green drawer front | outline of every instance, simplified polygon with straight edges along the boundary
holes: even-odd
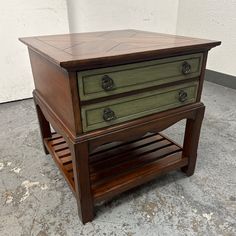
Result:
[[[198,82],[190,82],[192,83],[187,83],[176,86],[169,87],[164,89],[160,89],[155,91],[142,93],[140,94],[117,99],[91,105],[83,106],[81,110],[82,110],[82,117],[83,129],[85,132],[108,126],[127,121],[162,111],[174,108],[188,104],[196,101]],[[109,109],[113,111],[115,115],[115,119],[110,121],[104,121],[104,109]],[[187,99],[183,102],[179,101],[179,95],[180,91],[187,93]]]
[[[144,62],[140,63],[136,63],[120,66],[116,66],[107,68],[84,71],[78,72],[78,82],[80,98],[82,100],[88,100],[126,92],[130,91],[154,86],[181,80],[197,77],[200,75],[203,54],[201,53],[195,54],[182,56]],[[109,76],[113,81],[113,88],[109,91],[105,91],[102,87],[102,79],[105,75]],[[182,71],[182,67],[184,62],[187,62],[191,67],[191,72],[185,75]]]

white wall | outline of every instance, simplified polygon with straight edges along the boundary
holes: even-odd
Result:
[[[222,45],[212,50],[209,54],[207,68],[220,72],[236,76],[236,7],[236,1],[234,0],[179,0],[179,5],[177,27],[177,34],[188,36],[206,38],[220,40],[222,41]]]
[[[0,8],[0,103],[3,102],[25,98],[31,97],[33,88],[34,87],[33,82],[28,54],[26,46],[18,41],[19,37],[45,34],[68,33],[69,31],[66,4],[66,0],[8,0],[6,1],[1,1]]]
[[[79,32],[121,29],[130,28],[168,33],[175,33],[176,29],[177,16],[178,4],[178,0],[164,0],[166,1],[158,0],[104,0],[100,1],[92,0],[67,0],[68,6],[68,12],[70,28],[71,32]]]

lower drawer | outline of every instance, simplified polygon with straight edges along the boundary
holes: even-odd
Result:
[[[179,85],[147,92],[136,95],[124,97],[90,105],[84,106],[81,108],[82,116],[83,131],[85,132],[116,124],[138,118],[148,115],[163,111],[185,105],[196,101],[198,83],[196,80],[195,82],[187,83]]]

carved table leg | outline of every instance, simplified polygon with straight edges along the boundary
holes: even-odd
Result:
[[[79,214],[81,219],[84,224],[88,222],[93,220],[94,216],[94,212],[93,201],[91,193],[90,179],[89,168],[89,159],[88,144],[87,142],[74,144],[72,142],[70,143],[72,158],[73,166],[74,178],[76,195]]]
[[[189,161],[188,166],[182,168],[182,171],[186,173],[187,177],[193,175],[195,168],[197,156],[197,150],[199,141],[200,133],[202,122],[204,115],[205,110],[205,106],[202,106],[202,107],[196,110],[196,114],[194,119],[187,119],[185,133],[183,148],[183,155],[189,158]]]
[[[44,138],[48,138],[51,137],[51,131],[49,122],[47,121],[38,104],[37,103],[35,98],[34,98],[36,110],[39,124],[40,128],[41,137],[42,139],[44,150],[45,153],[48,154],[50,153],[48,151],[44,144]]]

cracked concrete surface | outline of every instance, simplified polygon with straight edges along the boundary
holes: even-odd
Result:
[[[42,148],[37,120],[33,100],[28,100],[0,105],[0,226],[0,235],[6,236],[31,235],[43,236],[50,235],[119,235],[161,236],[188,235],[236,235],[236,91],[210,83],[205,82],[202,100],[207,106],[206,113],[202,129],[198,155],[198,160],[195,174],[189,178],[179,171],[173,172],[160,177],[149,183],[123,194],[104,204],[96,207],[96,217],[93,222],[82,226],[77,214],[76,202],[70,190],[50,156],[45,155]],[[176,141],[182,142],[184,122],[180,122],[165,132],[173,137]]]

